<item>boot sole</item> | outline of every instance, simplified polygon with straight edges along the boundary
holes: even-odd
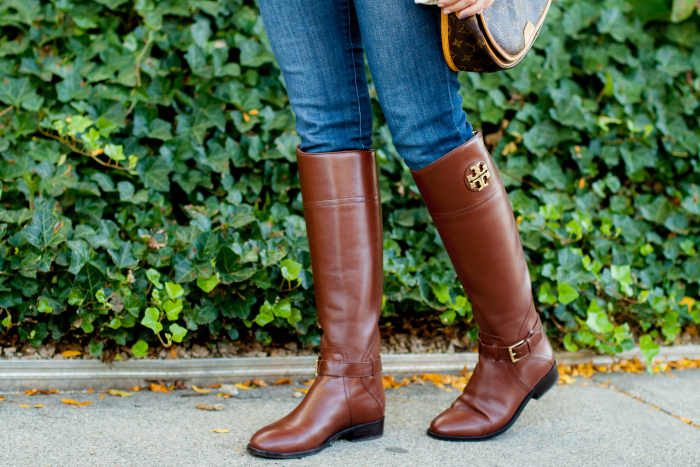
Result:
[[[367,441],[379,438],[383,436],[384,422],[384,418],[377,421],[354,426],[341,431],[333,435],[324,441],[321,445],[316,448],[309,450],[290,453],[283,453],[260,450],[247,445],[247,451],[251,454],[260,457],[276,459],[292,459],[301,458],[316,454],[329,446],[335,441],[341,439],[346,439],[352,441]]]
[[[427,434],[432,438],[445,441],[459,441],[463,442],[474,441],[482,441],[490,439],[499,435],[505,432],[512,427],[527,404],[532,399],[538,400],[552,388],[557,382],[559,378],[559,373],[555,362],[551,371],[538,383],[530,394],[525,398],[512,418],[505,426],[491,433],[483,435],[471,437],[455,437],[440,435],[428,429]]]

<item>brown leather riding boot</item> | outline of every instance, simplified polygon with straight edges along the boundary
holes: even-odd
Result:
[[[364,440],[382,437],[385,402],[381,376],[380,343],[378,324],[382,301],[383,273],[383,244],[381,206],[374,150],[365,150],[324,153],[304,153],[297,148],[297,158],[315,289],[318,317],[323,332],[321,340],[321,356],[317,358],[316,380],[300,404],[284,418],[258,431],[249,442],[248,451],[259,456],[274,458],[297,458],[317,453],[338,439]]]
[[[533,302],[530,277],[512,208],[499,175],[479,132],[470,140],[430,165],[412,173],[472,307],[475,320],[479,326],[479,360],[472,376],[462,395],[432,423],[427,433],[434,438],[457,441],[483,440],[505,432],[512,425],[531,398],[538,399],[557,382],[559,376],[550,344],[544,332]]]

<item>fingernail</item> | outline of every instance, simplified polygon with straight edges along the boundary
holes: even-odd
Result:
[[[443,14],[447,15],[451,13],[451,11],[447,9],[443,9]]]
[[[459,15],[459,19],[463,19],[467,16],[466,13],[460,13]]]
[[[437,6],[441,8],[445,6],[443,3],[438,3],[438,4]]]

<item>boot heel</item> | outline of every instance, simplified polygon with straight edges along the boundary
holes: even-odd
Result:
[[[533,397],[537,401],[556,384],[559,379],[559,373],[555,362],[554,366],[543,380],[537,385],[533,391]]]
[[[378,421],[356,426],[346,435],[342,438],[352,441],[364,441],[379,438],[383,436],[384,422],[384,418]]]

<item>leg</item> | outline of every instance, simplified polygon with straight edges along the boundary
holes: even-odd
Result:
[[[461,106],[462,100],[458,93],[460,88],[456,73],[448,67],[443,57],[440,29],[440,7],[413,4],[413,0],[355,0],[360,26],[372,77],[380,104],[385,115],[397,151],[404,159],[409,168],[417,170],[436,160],[472,137],[472,129]]]
[[[472,304],[474,316],[480,330],[479,346],[480,360],[464,392],[451,407],[432,422],[429,433],[433,437],[452,440],[480,440],[508,430],[530,398],[538,398],[554,385],[558,377],[551,348],[534,307],[530,278],[511,205],[496,168],[485,147],[480,132],[472,137],[471,126],[465,123],[456,75],[446,65],[441,51],[438,8],[415,5],[407,0],[356,0],[360,25],[366,46],[368,59],[382,107],[386,115],[397,149],[409,166],[456,271],[461,284]],[[384,30],[389,17],[402,25],[388,33]]]
[[[355,440],[376,438],[383,434],[384,396],[381,376],[380,343],[378,323],[382,300],[382,220],[375,152],[368,148],[371,143],[371,114],[353,1],[261,0],[263,19],[284,74],[302,142],[296,151],[319,321],[322,329],[321,355],[316,364],[317,378],[301,403],[287,416],[255,433],[248,446],[249,453],[274,458],[298,458],[318,452],[340,437]]]
[[[353,0],[331,1],[277,0],[260,0],[260,9],[266,31],[284,78],[292,108],[296,116],[296,128],[302,140],[301,150],[307,152],[327,152],[371,148],[372,124],[372,113],[365,73],[362,45]]]

